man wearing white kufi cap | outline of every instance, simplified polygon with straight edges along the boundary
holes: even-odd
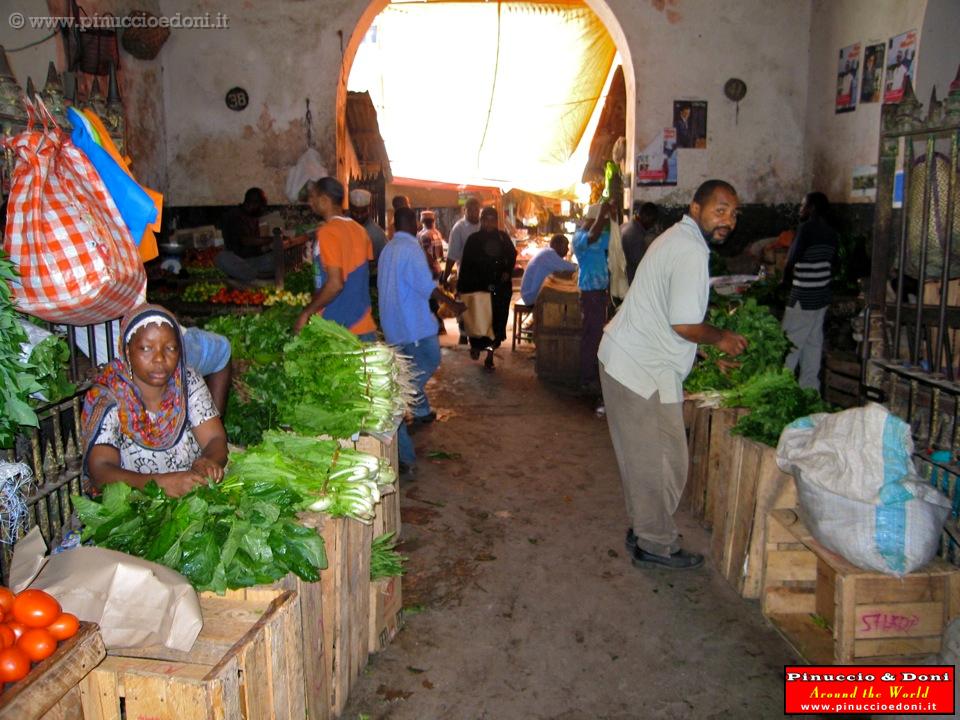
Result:
[[[372,205],[372,194],[367,190],[359,188],[349,192],[350,215],[358,223],[364,227],[373,245],[374,259],[371,265],[371,278],[373,283],[376,270],[376,264],[387,241],[386,233],[374,220],[371,215]]]

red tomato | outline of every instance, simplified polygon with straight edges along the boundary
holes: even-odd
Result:
[[[47,626],[61,614],[62,609],[58,601],[52,596],[42,590],[26,589],[16,596],[13,606],[13,615],[15,620],[28,627],[42,628]]]
[[[21,623],[12,620],[4,623],[6,627],[7,627],[13,632],[15,641],[19,639],[25,631],[27,627]]]
[[[12,629],[4,624],[0,624],[0,649],[14,645],[17,639]]]
[[[73,614],[64,612],[49,625],[46,629],[55,639],[59,641],[68,639],[77,633],[79,626],[78,618]]]
[[[26,676],[30,669],[30,659],[23,651],[16,647],[10,647],[0,650],[0,682],[15,682]]]
[[[9,613],[13,605],[15,597],[13,593],[8,588],[0,586],[0,610],[4,615]]]
[[[42,628],[30,628],[24,632],[22,636],[17,641],[16,646],[24,652],[32,661],[37,662],[44,660],[55,652],[57,647],[57,641],[50,632]]]

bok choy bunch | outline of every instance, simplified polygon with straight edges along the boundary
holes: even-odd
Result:
[[[226,490],[236,489],[248,493],[262,493],[273,486],[296,492],[302,499],[300,509],[325,512],[333,517],[352,517],[365,523],[373,522],[375,508],[383,492],[391,492],[395,474],[387,460],[348,448],[343,448],[335,441],[312,438],[285,432],[265,431],[262,443],[241,453],[234,453],[222,484]]]
[[[295,338],[284,346],[283,375],[279,384],[284,390],[284,396],[279,403],[282,422],[295,431],[313,435],[329,435],[333,437],[348,437],[360,431],[375,433],[391,432],[402,417],[414,393],[409,360],[382,343],[364,344],[345,328],[315,315]]]

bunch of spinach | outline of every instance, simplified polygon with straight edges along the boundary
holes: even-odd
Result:
[[[791,371],[782,368],[778,371],[768,371],[755,376],[736,389],[723,393],[723,404],[727,407],[746,407],[751,411],[740,419],[731,431],[775,448],[784,428],[798,418],[820,412],[830,412],[830,406],[822,400],[815,390],[800,387]]]
[[[290,306],[276,305],[259,314],[226,315],[213,318],[206,323],[205,329],[226,336],[231,344],[231,354],[234,359],[247,361],[260,365],[264,365],[281,362],[284,345],[293,337],[292,328],[299,310]]]
[[[79,496],[71,497],[83,526],[82,540],[163,564],[183,574],[198,591],[211,590],[223,595],[226,590],[273,582],[292,572],[307,582],[315,582],[327,564],[323,541],[316,530],[302,526],[295,519],[295,511],[304,501],[299,494],[279,484],[264,484],[241,493],[228,491],[217,484],[198,486],[180,498],[171,498],[151,479],[141,491],[119,482],[107,485],[99,502]]]
[[[28,363],[35,369],[36,378],[42,389],[43,395],[48,402],[55,402],[74,393],[76,389],[75,385],[69,381],[67,371],[70,355],[68,346],[63,339],[55,335],[51,335],[38,343],[31,352]]]
[[[13,448],[15,437],[21,426],[38,427],[38,418],[28,399],[34,393],[43,390],[37,381],[35,369],[30,363],[24,364],[21,358],[21,345],[27,342],[27,336],[19,321],[19,315],[12,301],[10,286],[17,278],[16,267],[0,252],[0,449]]]
[[[733,331],[743,335],[748,341],[748,348],[734,360],[740,365],[726,373],[721,372],[717,363],[726,356],[713,346],[702,347],[704,356],[690,374],[684,384],[684,388],[690,392],[731,389],[766,371],[781,368],[790,343],[776,319],[767,308],[750,298],[744,302],[710,308],[708,322],[716,327]]]

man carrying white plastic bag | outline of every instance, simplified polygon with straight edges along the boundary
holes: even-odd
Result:
[[[937,550],[943,524],[950,510],[950,500],[920,477],[913,463],[913,443],[908,425],[881,405],[870,404],[833,414],[817,414],[796,420],[784,429],[777,448],[778,466],[795,476],[802,517],[814,537],[825,546],[859,567],[899,576],[921,568],[932,560]]]

